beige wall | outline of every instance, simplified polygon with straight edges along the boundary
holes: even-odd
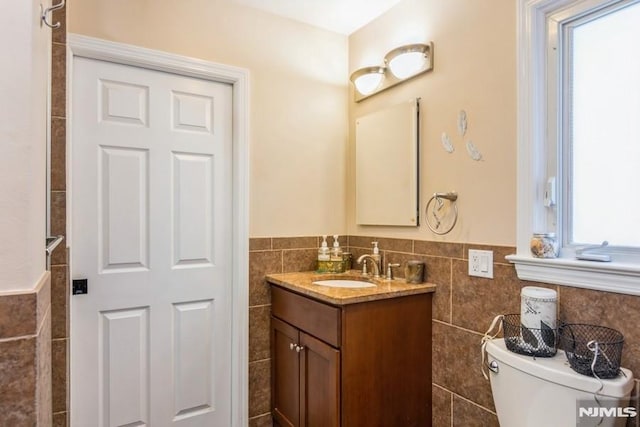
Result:
[[[40,6],[38,0],[19,2],[3,9],[7,24],[0,26],[0,38],[5,41],[3,45],[2,71],[0,75],[0,182],[0,234],[2,241],[0,248],[0,293],[7,291],[32,291],[43,276],[45,268],[46,176],[47,83],[48,79],[50,29],[41,26],[37,18],[40,14]]]
[[[69,26],[71,32],[168,51],[247,68],[251,74],[251,236],[286,236],[343,233],[495,244],[515,244],[516,210],[516,124],[515,3],[510,0],[492,0],[491,4],[458,0],[404,0],[384,15],[347,38],[224,0],[140,2],[86,0],[69,4]],[[436,237],[427,228],[359,227],[354,222],[353,146],[355,117],[418,95],[422,98],[421,211],[432,192],[454,190],[459,193],[460,220],[454,230],[444,237]],[[401,44],[431,40],[435,43],[435,71],[360,103],[354,103],[347,85],[349,73],[362,66],[380,63],[386,51]],[[455,123],[460,108],[468,112],[469,130],[464,141],[456,132]],[[483,154],[482,162],[475,162],[467,155],[464,142],[470,138]],[[440,147],[441,132],[450,134],[457,150],[450,155]]]
[[[380,236],[455,242],[472,242],[503,245],[515,245],[516,223],[516,73],[515,2],[511,0],[492,0],[488,2],[460,0],[404,0],[388,12],[349,37],[349,72],[368,65],[379,65],[388,51],[402,44],[433,41],[435,46],[434,71],[356,104],[350,93],[349,104],[350,144],[348,170],[354,170],[354,122],[357,117],[413,97],[421,97],[421,212],[423,216],[427,200],[433,192],[458,191],[459,222],[450,234],[439,237],[430,232],[422,219],[420,228],[356,226],[354,217],[354,182],[352,172],[348,178],[348,234],[375,234]],[[468,113],[469,128],[464,141],[456,132],[457,113],[462,108]],[[484,160],[476,163],[468,155],[464,144],[470,138],[483,154]],[[440,143],[442,131],[449,134],[455,147],[454,154],[446,153]]]
[[[344,233],[346,229],[345,191],[348,99],[347,72],[347,37],[272,15],[228,1],[216,0],[191,0],[187,2],[171,0],[137,2],[125,1],[82,0],[69,3],[69,32],[166,51],[245,68],[250,71],[250,159],[251,163],[250,236],[279,236]]]

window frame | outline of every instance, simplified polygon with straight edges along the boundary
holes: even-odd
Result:
[[[559,258],[553,259],[534,258],[530,251],[530,238],[534,232],[556,230],[561,246],[566,240],[562,233],[567,225],[562,214],[565,204],[562,195],[567,189],[562,188],[556,201],[556,212],[551,213],[542,205],[542,197],[549,170],[561,171],[554,162],[562,161],[562,146],[556,142],[564,131],[554,120],[566,113],[566,106],[562,105],[562,86],[557,84],[562,62],[558,57],[555,43],[563,38],[559,31],[563,23],[593,11],[612,7],[618,0],[518,0],[517,13],[517,66],[518,76],[517,99],[518,110],[517,219],[517,253],[506,258],[514,263],[519,279],[530,280],[635,295],[640,295],[640,263],[637,257],[624,250],[617,252],[612,262],[583,261],[575,259],[575,247],[565,246]],[[561,176],[556,175],[556,185],[561,186],[563,181]],[[559,110],[553,111],[553,106],[558,106]]]

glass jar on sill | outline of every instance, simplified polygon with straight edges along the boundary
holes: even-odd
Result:
[[[530,249],[533,256],[537,258],[556,258],[559,254],[559,247],[555,233],[549,232],[551,233],[534,233],[530,242]]]

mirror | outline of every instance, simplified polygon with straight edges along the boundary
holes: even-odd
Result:
[[[418,180],[419,122],[419,98],[381,110],[356,119],[356,223],[362,225],[419,226]]]

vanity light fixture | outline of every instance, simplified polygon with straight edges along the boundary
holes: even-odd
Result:
[[[369,95],[375,92],[379,87],[384,79],[385,69],[384,67],[376,66],[359,69],[351,75],[350,79],[355,86],[358,92],[364,95]]]
[[[433,69],[433,42],[426,44],[412,44],[401,46],[392,50],[384,56],[384,62],[385,66],[372,66],[359,69],[351,74],[350,79],[353,83],[355,87],[355,101],[358,102],[366,98],[412,78],[425,72]]]

